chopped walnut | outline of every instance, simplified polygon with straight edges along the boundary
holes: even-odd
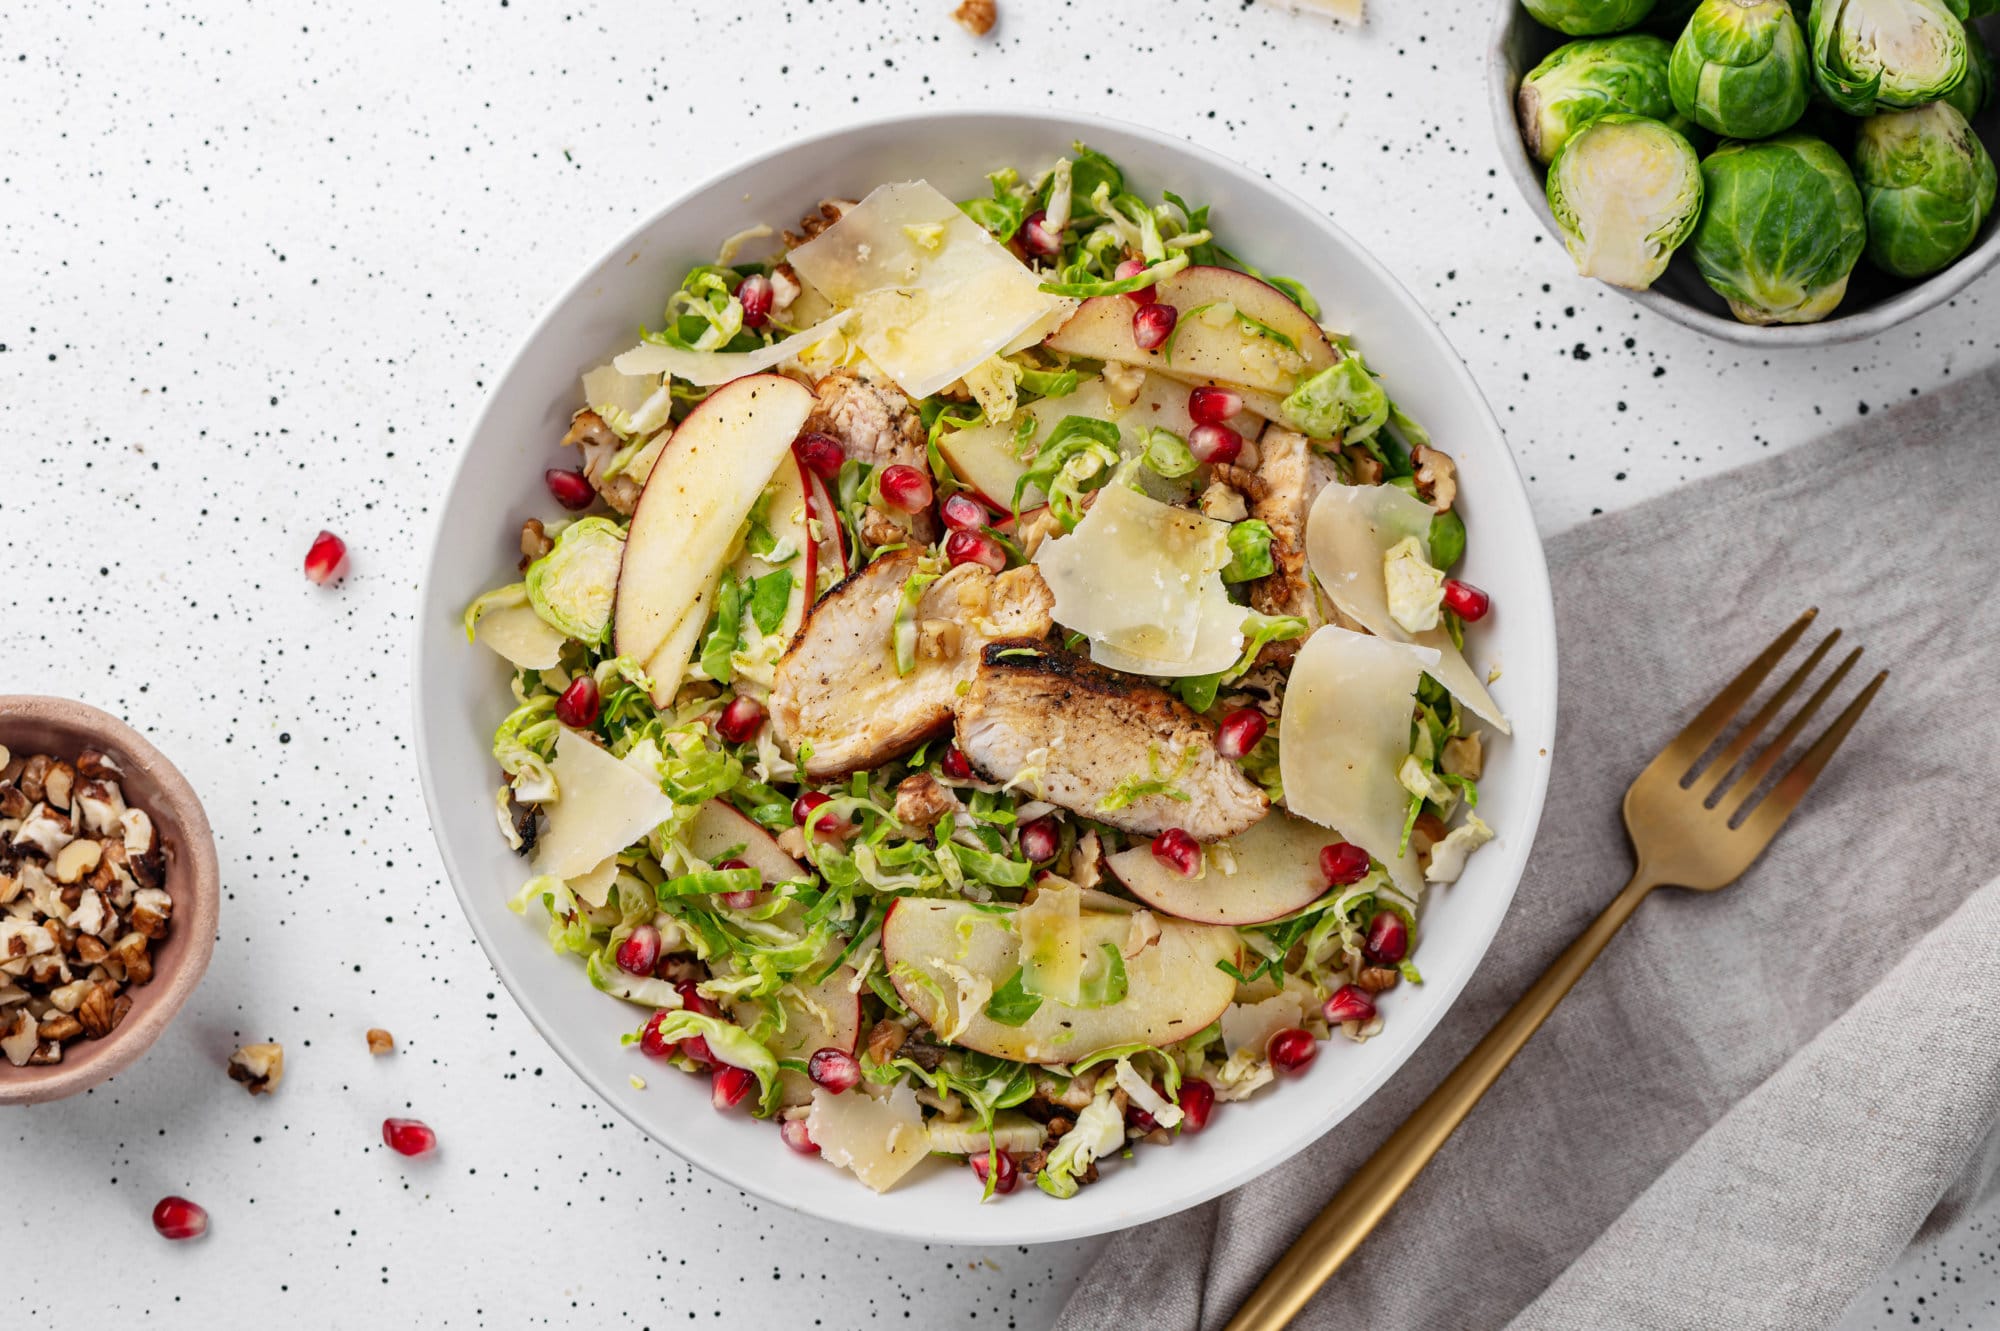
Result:
[[[1401,976],[1397,968],[1382,966],[1366,966],[1359,971],[1354,982],[1357,987],[1369,993],[1379,993],[1394,987],[1400,982]]]
[[[1212,476],[1253,501],[1265,498],[1269,493],[1269,484],[1262,475],[1243,466],[1229,463],[1216,463],[1211,466]]]
[[[897,820],[907,826],[927,833],[943,818],[961,811],[962,807],[952,792],[927,773],[918,772],[906,777],[897,787],[894,809]]]
[[[1420,855],[1427,853],[1433,845],[1444,840],[1448,833],[1444,822],[1426,809],[1418,815],[1412,827],[1410,844],[1412,851]]]
[[[1412,460],[1415,465],[1415,480],[1420,494],[1428,500],[1435,511],[1442,513],[1450,510],[1455,500],[1457,486],[1454,463],[1449,455],[1427,445],[1418,445],[1412,451]]]
[[[93,1038],[100,1038],[109,1033],[113,1024],[112,1005],[115,992],[108,983],[93,984],[79,1004],[74,1015],[81,1024],[86,1034]]]
[[[552,551],[554,547],[553,539],[548,536],[540,519],[530,518],[523,523],[520,535],[519,546],[521,558],[517,567],[524,572],[529,566]]]
[[[370,1028],[365,1034],[370,1055],[380,1056],[392,1052],[394,1048],[394,1039],[391,1033],[381,1028]]]
[[[885,1064],[893,1058],[906,1042],[908,1032],[902,1025],[893,1019],[885,1017],[877,1022],[870,1030],[866,1040],[866,1051],[871,1062],[879,1066]]]
[[[853,202],[830,199],[821,202],[817,213],[805,216],[800,223],[801,232],[783,231],[782,237],[787,248],[795,248],[816,237],[839,220],[845,211],[855,206]]]
[[[1235,523],[1243,520],[1249,515],[1244,497],[1241,493],[1222,481],[1218,479],[1210,482],[1200,497],[1200,510],[1205,516],[1222,521]]]
[[[230,1078],[243,1084],[252,1096],[266,1094],[277,1089],[283,1077],[284,1062],[282,1045],[274,1042],[245,1045],[239,1048],[230,1058],[227,1065]]]
[[[975,36],[985,36],[994,28],[997,19],[996,0],[962,0],[951,17]]]
[[[1381,462],[1363,446],[1358,444],[1348,446],[1342,450],[1342,456],[1347,463],[1355,485],[1374,485],[1382,483],[1384,472]]]
[[[57,761],[52,763],[44,779],[44,800],[53,807],[66,813],[70,812],[76,777],[75,768],[66,762]]]
[[[1443,772],[1476,781],[1483,773],[1483,742],[1481,734],[1476,732],[1447,740],[1443,746],[1440,756],[1440,766]]]

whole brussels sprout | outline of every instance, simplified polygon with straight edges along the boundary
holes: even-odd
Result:
[[[1992,102],[1995,89],[1995,66],[1991,52],[1978,28],[1968,24],[1966,28],[1967,50],[1968,55],[1966,73],[1960,83],[1943,99],[1957,109],[1969,122],[1980,115]]]
[[[1806,110],[1810,62],[1803,37],[1786,0],[1703,0],[1673,47],[1670,65],[1670,93],[1679,113],[1713,133],[1735,138],[1765,138],[1790,128]]]
[[[1962,81],[1968,65],[1966,26],[1942,0],[1813,0],[1808,20],[1814,75],[1823,93],[1839,109],[1851,115],[1869,115],[1882,108],[1908,108],[1945,97]]]
[[[1701,163],[1707,203],[1693,236],[1692,255],[1706,282],[1725,299],[1739,321],[1756,324],[1816,322],[1831,313],[1845,293],[1849,276],[1866,243],[1862,199],[1850,171],[1837,153],[1823,141],[1796,132],[1765,141],[1726,143]]]
[[[1517,97],[1517,109],[1525,144],[1537,161],[1547,165],[1571,135],[1589,121],[1606,112],[1623,112],[1671,122],[1677,118],[1668,88],[1669,43],[1654,34],[1628,34],[1610,37],[1580,39],[1557,48],[1522,80]]]
[[[1916,278],[1936,272],[1957,259],[1971,244],[1995,203],[1996,171],[1991,157],[1960,112],[1944,101],[1913,109],[1879,114],[1862,123],[1854,152],[1855,170],[1865,207],[1868,258],[1875,266],[1897,276]]]
[[[1532,17],[1545,26],[1572,36],[1589,36],[1619,32],[1634,26],[1647,17],[1656,0],[1521,0]]]
[[[1591,121],[1567,140],[1550,166],[1545,187],[1549,204],[1578,273],[1634,290],[1647,289],[1665,269],[1675,249],[1689,236],[1702,209],[1703,183],[1699,160],[1684,135],[1656,119],[1612,112]]]

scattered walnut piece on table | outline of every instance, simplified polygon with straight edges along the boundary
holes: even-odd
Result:
[[[282,1080],[284,1064],[282,1044],[273,1042],[246,1045],[238,1049],[228,1060],[228,1074],[230,1078],[243,1084],[252,1096],[267,1094],[277,1089]]]
[[[366,1034],[367,1044],[371,1055],[379,1056],[393,1052],[395,1042],[390,1032],[381,1028],[370,1028]]]
[[[963,0],[953,12],[953,18],[975,36],[986,36],[995,25],[997,17],[995,0]]]

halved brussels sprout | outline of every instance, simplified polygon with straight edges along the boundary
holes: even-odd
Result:
[[[1647,17],[1656,0],[1521,0],[1528,13],[1543,25],[1572,36],[1588,36],[1618,32],[1634,26]]]
[[[1853,160],[1865,208],[1868,259],[1876,266],[1898,276],[1914,278],[1934,273],[1957,259],[1972,243],[1995,203],[1996,173],[1992,159],[1961,113],[1945,101],[1873,116],[1860,126]]]
[[[1869,115],[1881,108],[1908,108],[1945,97],[1962,81],[1968,65],[1966,26],[1943,0],[1813,0],[1808,20],[1814,76],[1824,94],[1839,109],[1851,115]]]
[[[574,639],[593,645],[604,643],[609,632],[625,537],[622,528],[604,517],[588,517],[570,524],[557,536],[553,549],[530,566],[524,577],[529,602],[545,622]]]
[[[1703,0],[1673,47],[1670,65],[1670,93],[1679,113],[1712,132],[1734,138],[1764,138],[1789,129],[1803,113],[1807,104],[1810,61],[1803,37],[1786,0]]]
[[[1659,36],[1636,33],[1574,41],[1560,46],[1523,78],[1517,97],[1517,110],[1525,144],[1535,160],[1547,165],[1571,135],[1598,115],[1618,111],[1671,122],[1678,119],[1668,87],[1669,43]]]
[[[1567,140],[1551,165],[1546,184],[1548,201],[1571,256],[1581,274],[1634,290],[1647,289],[1665,269],[1673,252],[1691,233],[1702,208],[1703,182],[1698,158],[1685,137],[1659,120],[1613,112],[1591,121]]]
[[[1966,27],[1967,57],[1966,75],[1944,99],[1970,121],[1978,117],[1992,102],[1995,89],[1995,67],[1992,54],[1979,29],[1969,24]]]
[[[1826,317],[1840,301],[1866,240],[1861,195],[1845,163],[1827,143],[1803,134],[1790,134],[1762,142],[1724,144],[1701,163],[1707,202],[1693,237],[1692,254],[1708,285],[1725,298],[1738,320],[1755,325],[1815,322]]]

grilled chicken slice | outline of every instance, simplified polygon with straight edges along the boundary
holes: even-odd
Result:
[[[1020,781],[1043,798],[1081,815],[1127,831],[1151,836],[1177,826],[1204,843],[1238,834],[1259,821],[1271,807],[1263,791],[1215,749],[1213,727],[1165,690],[1102,669],[1065,652],[1039,644],[1015,641],[986,644],[970,688],[957,707],[956,736],[960,749],[989,781]],[[1156,783],[1157,793],[1137,793],[1143,783]]]
[[[839,442],[848,456],[877,468],[900,464],[928,472],[926,434],[918,413],[908,398],[892,386],[875,384],[844,368],[821,379],[815,388],[818,405],[804,427],[807,432],[825,433]],[[864,523],[875,531],[863,535],[873,544],[885,544],[912,538],[927,545],[937,539],[937,520],[928,510],[912,516],[871,507],[864,516]]]
[[[1302,617],[1312,631],[1327,622],[1327,613],[1311,581],[1305,548],[1306,519],[1322,487],[1338,480],[1333,464],[1314,450],[1304,435],[1274,425],[1266,430],[1259,441],[1260,456],[1256,474],[1264,492],[1253,497],[1249,516],[1263,521],[1271,528],[1274,571],[1253,583],[1248,591],[1253,608],[1264,614]],[[1260,663],[1288,664],[1305,638],[1269,644],[1259,654]]]
[[[879,766],[948,729],[958,688],[976,669],[983,645],[997,637],[1037,639],[1050,631],[1053,599],[1038,570],[1029,565],[998,575],[975,563],[954,567],[924,589],[916,609],[918,642],[913,673],[898,675],[892,646],[896,612],[907,580],[919,571],[919,554],[907,548],[881,557],[834,588],[816,604],[775,671],[770,711],[775,738],[789,756],[810,744],[805,770],[815,780]]]

